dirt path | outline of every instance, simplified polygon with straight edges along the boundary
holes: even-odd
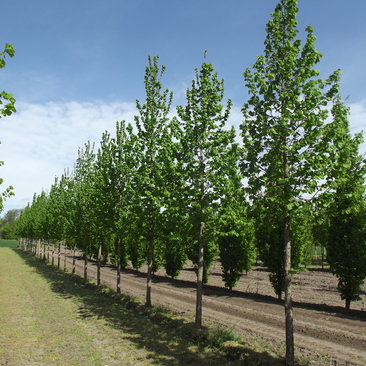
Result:
[[[299,350],[303,348],[321,354],[328,354],[334,359],[359,365],[366,366],[366,314],[363,301],[357,304],[353,313],[347,314],[343,312],[343,304],[336,290],[336,281],[330,273],[318,271],[310,271],[297,275],[294,280],[295,320],[295,341]],[[212,269],[209,285],[205,287],[203,316],[207,319],[211,319],[234,327],[238,330],[244,332],[253,332],[267,339],[272,339],[276,341],[284,341],[284,312],[282,304],[273,297],[273,291],[268,280],[268,274],[260,267],[253,271],[247,276],[243,276],[237,290],[231,292],[223,288],[218,274],[220,269],[217,263]],[[193,314],[195,306],[195,286],[194,281],[195,275],[192,268],[186,268],[180,275],[178,280],[172,280],[164,276],[162,271],[155,276],[152,295],[153,302],[165,305],[178,312]],[[129,269],[122,273],[121,282],[122,291],[133,296],[144,297],[146,279],[143,267],[140,272]],[[116,270],[110,266],[104,266],[102,270],[102,284],[115,289],[116,277]],[[96,279],[96,266],[92,263],[89,267],[89,279]],[[83,262],[78,259],[76,273],[83,275]],[[67,268],[71,268],[72,258],[67,256]]]

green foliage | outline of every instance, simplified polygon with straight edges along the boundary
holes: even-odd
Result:
[[[12,94],[5,91],[0,91],[0,119],[3,117],[9,116],[16,111],[15,106],[15,99]],[[5,44],[4,50],[0,54],[0,69],[4,68],[6,64],[6,56],[12,57],[16,54],[11,44]],[[3,201],[8,198],[14,195],[12,186],[8,186],[3,192],[0,192],[0,213],[3,209]],[[0,177],[0,186],[3,182],[3,179]],[[5,163],[2,161],[0,161],[0,167]]]
[[[222,194],[222,188],[228,180],[230,168],[232,146],[236,132],[232,129],[228,131],[223,128],[228,119],[232,103],[228,101],[225,108],[222,102],[224,94],[224,83],[214,71],[213,65],[204,61],[200,70],[196,69],[196,78],[192,82],[192,87],[186,91],[186,99],[187,103],[185,107],[177,106],[177,112],[179,119],[175,126],[178,143],[177,154],[177,166],[183,182],[180,195],[190,228],[187,235],[193,240],[188,250],[188,256],[197,267],[196,326],[201,328],[202,318],[202,283],[207,281],[208,269],[217,252],[217,244],[215,228],[217,221],[217,204]]]
[[[267,256],[270,267],[279,269],[283,264],[283,270],[271,273],[272,283],[275,283],[275,290],[280,297],[281,286],[285,293],[286,331],[286,364],[294,365],[294,346],[291,289],[291,278],[294,252],[292,248],[294,237],[294,215],[310,196],[316,196],[318,192],[326,188],[326,178],[329,154],[332,149],[327,136],[328,104],[338,91],[339,70],[325,80],[319,79],[319,71],[314,67],[321,60],[321,54],[314,48],[315,37],[312,27],[307,26],[304,46],[298,37],[297,20],[298,0],[280,0],[267,24],[264,55],[258,57],[251,70],[247,69],[243,73],[245,84],[249,91],[249,98],[242,108],[244,120],[241,126],[244,149],[242,164],[243,174],[248,177],[248,190],[255,206],[265,201],[267,211],[266,216],[272,219],[263,240],[272,256]]]
[[[241,151],[237,145],[233,145],[230,156],[232,160],[230,164],[231,168],[229,175],[230,178],[222,188],[222,196],[219,209],[218,242],[223,273],[223,279],[225,286],[231,289],[235,286],[243,271],[249,272],[256,258],[256,251],[254,237],[254,229],[253,220],[250,216],[249,211],[249,205],[246,199],[242,184],[243,177],[241,175],[238,168],[238,158]]]
[[[180,272],[187,260],[187,249],[189,246],[188,230],[187,217],[181,214],[179,207],[175,206],[173,201],[163,213],[163,219],[164,221],[162,234],[163,248],[163,264],[167,274],[172,278],[176,278]],[[172,195],[175,200],[178,195]],[[175,190],[175,192],[179,192],[179,190]]]
[[[177,112],[180,119],[177,134],[179,145],[178,158],[184,183],[181,193],[182,200],[184,201],[190,227],[189,234],[192,238],[192,244],[188,251],[188,255],[193,262],[198,264],[199,228],[201,222],[205,223],[204,237],[205,255],[205,265],[206,271],[217,250],[215,235],[215,222],[217,222],[216,208],[221,192],[221,188],[228,179],[228,175],[230,156],[230,145],[234,142],[235,130],[226,131],[224,127],[229,116],[232,102],[228,101],[225,109],[221,102],[223,98],[224,88],[223,80],[219,80],[218,76],[213,67],[210,63],[204,62],[200,70],[196,69],[196,79],[192,81],[192,88],[188,89],[186,95],[187,103],[186,107],[178,106]]]
[[[236,342],[240,339],[238,335],[235,331],[234,329],[230,329],[221,325],[215,325],[217,326],[210,327],[207,332],[207,343],[211,346],[209,347],[217,348],[221,347],[225,342]]]
[[[17,209],[13,209],[8,211],[0,221],[0,238],[7,239],[17,239],[16,226],[16,220],[19,218],[21,210]]]
[[[0,92],[0,119],[1,117],[10,116],[12,113],[16,112],[15,105],[15,99],[12,94],[5,91],[1,91],[3,92]],[[5,44],[4,50],[0,53],[0,69],[4,68],[6,64],[6,56],[10,57],[14,57],[15,53],[13,46],[10,44]]]
[[[328,216],[328,232],[326,236],[327,260],[333,273],[338,277],[338,288],[341,298],[345,300],[346,308],[350,307],[350,302],[360,300],[359,294],[366,275],[366,216],[365,185],[365,175],[366,171],[365,158],[358,155],[358,147],[363,137],[359,134],[353,137],[349,134],[348,110],[341,101],[337,98],[332,109],[333,121],[330,131],[332,140],[336,148],[331,157],[330,176],[330,182],[335,191],[330,196],[330,201],[327,212]]]
[[[166,274],[172,278],[176,278],[179,274],[187,260],[186,245],[183,238],[177,237],[172,234],[169,239],[168,235],[164,239],[165,243],[164,258],[164,267],[166,271]]]
[[[135,269],[139,269],[146,261],[147,244],[145,240],[140,236],[136,235],[128,241],[128,252],[131,263],[133,268]]]
[[[92,204],[91,199],[91,194],[93,173],[93,169],[95,162],[94,144],[87,142],[83,148],[78,150],[78,156],[72,174],[65,176],[67,188],[68,196],[67,198],[69,223],[67,236],[71,238],[77,244],[78,248],[84,251],[86,255],[91,254],[91,246],[93,233],[95,229],[93,226],[93,212],[91,208]]]
[[[272,241],[264,240],[272,249],[266,250],[268,261],[274,261],[272,268],[280,266],[283,247],[280,243],[285,234],[280,232],[289,227],[290,232],[285,235],[295,241],[306,234],[290,234],[298,226],[292,222],[309,194],[313,195],[320,190],[326,176],[330,150],[326,122],[328,114],[326,107],[338,90],[339,70],[325,80],[318,78],[319,73],[314,67],[320,60],[321,56],[314,46],[315,37],[310,26],[306,28],[307,35],[303,47],[298,35],[296,15],[298,11],[296,0],[281,0],[267,25],[267,32],[264,55],[257,58],[252,71],[248,68],[244,73],[244,79],[250,95],[248,102],[243,106],[244,121],[241,127],[245,153],[242,162],[243,173],[248,177],[248,188],[254,203],[265,200],[266,215],[271,218],[272,224],[268,226],[265,236]],[[297,251],[304,252],[301,248],[293,250],[293,256]],[[274,255],[277,250],[281,250],[278,255]],[[297,266],[296,260],[290,260]],[[281,281],[282,274],[276,280]]]
[[[258,249],[260,258],[263,262],[270,272],[269,278],[277,296],[281,299],[285,288],[285,265],[283,227],[282,223],[277,217],[269,215],[268,203],[264,201],[257,202],[257,206],[254,212],[255,221],[256,245]],[[302,264],[307,264],[307,253],[309,246],[311,249],[313,241],[311,216],[310,218],[307,204],[293,213],[291,224],[292,241],[291,272],[296,272]]]
[[[136,104],[139,114],[135,119],[137,134],[135,157],[137,169],[134,178],[136,190],[134,197],[134,205],[133,209],[136,214],[137,226],[140,234],[149,243],[146,258],[148,267],[146,305],[151,306],[151,275],[161,264],[161,255],[157,246],[161,232],[160,222],[162,209],[166,203],[167,191],[166,168],[171,164],[169,151],[172,140],[168,124],[168,114],[170,110],[173,94],[167,89],[163,91],[161,80],[165,70],[165,66],[159,67],[158,62],[159,58],[156,56],[152,58],[149,56],[144,79],[146,95],[146,100],[143,105],[137,99]]]

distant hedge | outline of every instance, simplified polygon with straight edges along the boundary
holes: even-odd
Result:
[[[4,239],[0,239],[0,247],[16,247],[18,245],[18,241],[16,240],[10,240]]]

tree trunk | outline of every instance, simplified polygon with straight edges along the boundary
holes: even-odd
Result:
[[[86,253],[84,253],[84,282],[87,282],[88,276],[88,262]]]
[[[50,248],[49,247],[50,242],[48,239],[47,244],[47,262],[49,263],[50,262],[49,257]]]
[[[64,270],[66,273],[67,258],[67,253],[66,244],[64,247]]]
[[[204,256],[204,233],[205,223],[200,221],[199,231],[199,235],[198,244],[199,244],[198,251],[198,264],[197,281],[196,302],[196,306],[195,325],[198,329],[202,327],[202,308],[203,286],[203,278]]]
[[[292,297],[291,288],[292,277],[291,272],[291,246],[289,220],[287,216],[284,221],[284,245],[285,267],[285,286],[284,290],[285,294],[285,313],[286,335],[286,366],[294,366],[294,340],[293,317]]]
[[[102,244],[103,243],[99,242],[98,252],[97,263],[97,285],[99,286],[101,282],[101,260]]]
[[[61,241],[58,241],[58,253],[57,264],[57,268],[60,269],[60,263],[61,257],[60,259],[61,251]]]
[[[43,261],[46,262],[46,242],[43,242]]]
[[[348,298],[346,298],[345,301],[345,308],[346,310],[350,310],[350,308],[351,300]]]
[[[54,265],[54,247],[55,245],[53,241],[52,246],[52,253],[51,251],[52,259],[52,265]]]
[[[75,257],[76,247],[74,244],[73,251],[73,255],[72,270],[72,274],[75,274],[76,270],[76,259]]]
[[[149,307],[153,306],[152,305],[151,298],[152,277],[152,265],[153,261],[154,243],[154,236],[151,236],[149,240],[148,259],[148,264],[147,262],[148,267],[147,278],[146,299],[146,301],[145,305]]]
[[[121,270],[121,240],[119,236],[117,239],[117,288],[116,290],[119,295],[121,292],[120,286]]]

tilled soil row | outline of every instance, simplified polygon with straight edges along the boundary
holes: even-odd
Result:
[[[342,302],[337,299],[336,306],[326,305],[299,301],[299,297],[294,296],[297,301],[294,308],[295,328],[295,341],[297,346],[319,354],[329,354],[333,359],[359,365],[366,365],[366,317],[361,305],[361,309],[349,315],[344,313],[340,307]],[[256,281],[261,285],[262,293],[251,293],[236,291],[231,292],[221,287],[217,286],[218,280],[214,275],[218,268],[214,267],[211,282],[215,284],[205,286],[203,314],[204,318],[213,320],[235,328],[241,332],[252,332],[266,339],[284,342],[284,310],[281,302],[274,298],[272,290],[264,294],[262,288],[270,288],[270,284],[265,284],[266,271],[258,270],[260,277]],[[194,272],[192,268],[188,268],[179,275],[179,280],[172,280],[159,274],[154,277],[152,294],[153,302],[161,304],[181,313],[193,314],[195,307],[195,293]],[[320,272],[317,274],[303,275],[304,281],[299,276],[296,286],[303,290],[304,295],[323,288],[321,300],[332,298],[336,296],[334,279],[329,275]],[[142,272],[128,269],[121,272],[121,288],[123,293],[144,298],[146,290],[146,275],[143,267]],[[101,284],[116,289],[116,269],[110,265],[101,267]],[[89,280],[95,280],[97,269],[94,262],[89,262],[88,269],[88,276]],[[76,262],[76,274],[83,276],[84,263],[79,256]],[[72,270],[72,258],[66,255],[67,270]],[[64,251],[62,252],[61,269],[63,266]],[[249,284],[242,284],[240,288],[248,288]],[[55,263],[57,263],[57,254],[54,253]]]

